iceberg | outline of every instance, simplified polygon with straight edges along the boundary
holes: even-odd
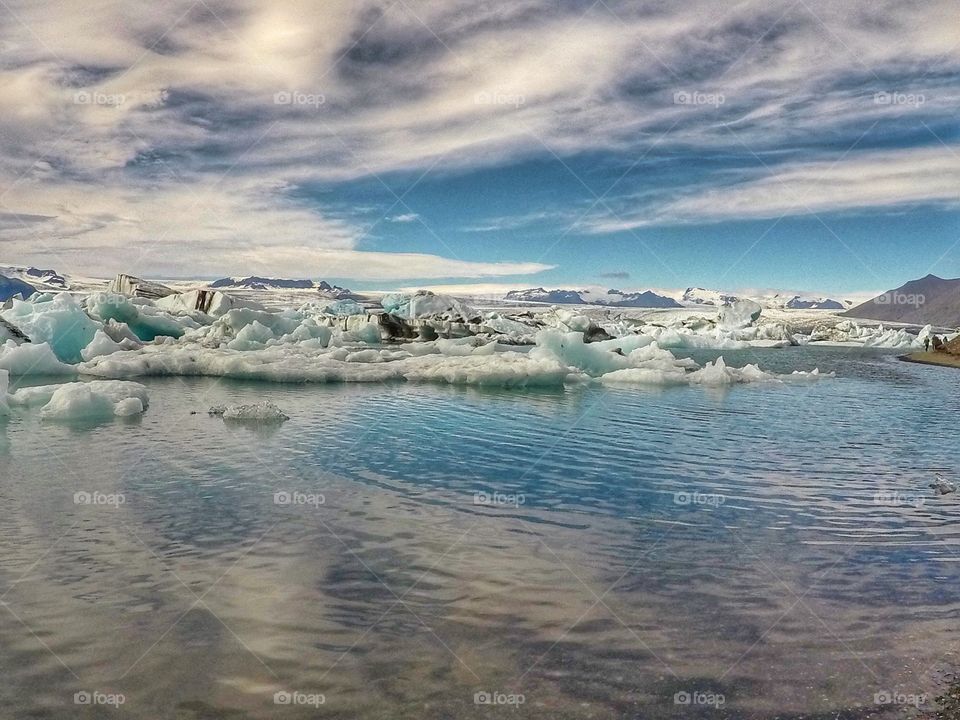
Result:
[[[17,327],[35,343],[48,343],[58,359],[66,363],[75,363],[82,360],[81,351],[90,343],[101,324],[88,316],[73,297],[65,292],[54,295],[46,294],[35,296],[29,301],[14,300],[11,308],[1,313],[3,318]]]
[[[23,343],[18,345],[13,340],[9,340],[0,347],[0,368],[14,376],[37,375],[71,375],[76,374],[76,368],[60,361],[53,351],[48,343]]]
[[[134,297],[157,299],[173,294],[175,291],[164,285],[125,274],[118,274],[110,284],[108,288],[108,292]]]
[[[431,317],[436,317],[468,323],[480,316],[474,309],[462,302],[450,296],[438,294],[428,291],[419,291],[413,294],[393,293],[385,295],[381,300],[381,304],[385,311],[398,317],[409,320]]]
[[[93,339],[81,352],[82,360],[88,361],[94,358],[120,351],[137,349],[141,347],[140,343],[125,337],[119,342],[115,340],[103,329],[98,329]]]
[[[289,416],[282,412],[279,407],[268,401],[253,404],[227,405],[212,406],[208,414],[221,417],[225,420],[231,420],[262,423],[267,422],[282,422],[289,420]]]
[[[142,384],[124,381],[90,381],[31,387],[20,389],[8,397],[10,406],[40,407],[41,418],[53,420],[80,420],[98,422],[120,416],[142,413],[149,403],[147,390]]]
[[[748,299],[743,299],[721,307],[718,313],[718,325],[727,330],[734,330],[744,328],[753,325],[759,320],[763,308],[759,303]]]
[[[366,310],[361,304],[354,300],[350,299],[340,299],[332,302],[326,305],[324,312],[329,315],[340,316],[362,315],[366,314]]]
[[[178,338],[183,335],[189,320],[182,317],[178,319],[159,309],[148,301],[137,302],[120,294],[108,293],[95,293],[86,299],[86,308],[91,317],[103,323],[110,321],[125,324],[141,341],[152,341],[161,336]]]

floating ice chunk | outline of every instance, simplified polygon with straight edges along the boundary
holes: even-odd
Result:
[[[288,310],[278,313],[254,310],[249,308],[236,308],[226,313],[218,322],[224,324],[235,333],[239,333],[243,328],[256,322],[270,329],[271,332],[278,336],[294,332],[300,325],[304,318],[298,311]]]
[[[537,316],[538,320],[550,327],[566,332],[587,332],[593,323],[591,319],[574,311],[556,306],[552,306],[550,310]]]
[[[245,308],[262,311],[267,308],[256,302],[235,297],[219,291],[208,289],[195,289],[187,292],[170,295],[155,301],[156,307],[176,315],[185,314],[195,318],[205,315],[214,318],[218,318],[235,308]]]
[[[236,338],[227,344],[227,348],[239,350],[251,350],[260,349],[265,346],[267,342],[275,338],[273,331],[270,328],[256,320],[245,326],[237,333]]]
[[[443,382],[456,385],[472,385],[506,387],[562,386],[572,369],[553,357],[535,358],[523,353],[507,352],[489,356],[482,355],[476,356],[454,357],[430,355],[403,361],[404,376],[407,380],[417,382]]]
[[[284,422],[290,418],[281,411],[279,407],[268,401],[263,401],[255,404],[225,405],[212,406],[208,414],[219,416],[226,420],[232,420],[261,423],[266,422]]]
[[[352,337],[357,341],[369,344],[379,344],[382,338],[379,326],[376,322],[368,322],[345,334],[349,337]]]
[[[823,377],[833,377],[833,373],[826,375],[821,375],[818,368],[810,372],[796,371],[788,375],[779,375],[766,372],[762,370],[755,364],[749,364],[741,368],[732,368],[727,366],[721,356],[713,363],[709,363],[699,370],[691,373],[687,376],[688,381],[694,384],[713,386],[731,385],[737,383],[794,381],[799,380],[817,380]]]
[[[111,320],[126,324],[141,341],[151,341],[158,337],[163,336],[178,338],[182,336],[188,326],[197,324],[182,316],[179,320],[155,307],[153,303],[144,299],[132,299],[120,294],[108,293],[94,293],[87,298],[86,303],[87,310],[91,316],[104,322]]]
[[[25,343],[18,345],[13,340],[8,340],[0,349],[0,367],[14,376],[29,375],[53,375],[76,374],[76,368],[61,362],[56,356],[48,343]]]
[[[96,357],[102,356],[127,349],[135,349],[136,346],[128,344],[126,347],[122,344],[113,340],[104,330],[100,329],[96,333],[93,339],[81,352],[81,356],[84,361],[88,361]]]
[[[47,294],[35,296],[29,301],[25,302],[14,300],[12,308],[2,313],[3,317],[21,330],[35,343],[48,343],[57,358],[65,363],[75,363],[81,361],[81,350],[88,345],[101,325],[88,317],[73,297],[66,293],[60,293],[55,296]]]
[[[735,329],[744,328],[754,324],[759,319],[762,312],[762,306],[754,301],[747,299],[735,301],[732,305],[721,307],[718,314],[718,322],[720,326],[726,329]]]
[[[125,417],[138,415],[144,413],[144,406],[140,399],[136,397],[129,397],[114,404],[114,414],[119,417]]]
[[[83,386],[95,394],[105,397],[114,405],[128,398],[133,397],[137,398],[145,409],[149,405],[149,399],[146,387],[139,383],[127,381],[103,380],[87,381],[29,387],[20,389],[8,397],[11,405],[30,407],[42,406],[49,403],[57,391],[68,386]]]
[[[495,353],[497,346],[495,342],[490,342],[473,337],[465,337],[467,338],[449,339],[439,339],[433,342],[434,346],[440,354],[452,356],[491,355]]]
[[[483,319],[481,325],[481,331],[506,336],[511,339],[517,341],[525,341],[535,334],[539,328],[537,325],[524,322],[514,318],[506,317],[498,313],[488,313]]]
[[[359,303],[351,299],[341,299],[327,304],[323,312],[330,315],[337,316],[342,316],[361,315],[366,314],[365,308]]]
[[[747,365],[744,369],[728,368],[722,356],[712,363],[708,363],[702,368],[690,374],[688,378],[690,383],[711,386],[721,386],[748,381],[747,377],[753,380],[765,379],[763,375],[773,380],[773,376],[769,376],[761,371],[754,365]]]
[[[637,336],[611,341],[586,344],[582,332],[570,332],[564,333],[554,330],[543,330],[536,335],[537,347],[530,351],[531,358],[552,358],[579,369],[592,376],[597,376],[628,367],[629,363],[622,351],[624,346],[633,347],[652,342]]]
[[[129,415],[135,406],[129,401],[134,399],[141,413],[148,404],[147,388],[138,383],[119,381],[94,381],[90,382],[75,382],[56,385],[34,387],[21,389],[10,396],[11,404],[26,406],[34,406],[42,404],[41,417],[45,419],[66,420],[104,421],[118,415]]]
[[[605,384],[637,384],[662,385],[683,384],[687,382],[686,377],[688,373],[681,367],[654,367],[628,368],[607,373],[600,377],[600,381]]]
[[[382,307],[389,313],[408,320],[436,316],[440,316],[466,322],[476,318],[478,314],[473,308],[458,300],[449,296],[421,290],[413,294],[393,293],[385,295],[381,300]]]

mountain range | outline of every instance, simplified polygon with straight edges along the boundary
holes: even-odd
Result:
[[[355,297],[351,291],[345,288],[330,284],[325,281],[316,282],[306,279],[291,279],[269,278],[254,276],[239,278],[223,278],[209,283],[209,287],[219,289],[268,290],[298,290],[302,289],[315,290],[329,297],[346,299]]]
[[[548,290],[541,287],[531,289],[510,291],[504,297],[505,301],[556,304],[587,304],[614,307],[672,308],[692,306],[729,306],[741,299],[752,299],[765,308],[790,309],[846,310],[853,303],[827,298],[817,298],[786,294],[778,294],[763,296],[740,296],[725,292],[696,287],[687,288],[681,295],[659,294],[650,290],[639,292],[626,292],[614,289],[607,290],[587,289],[560,289]]]
[[[905,283],[849,310],[845,315],[849,317],[918,324],[931,324],[943,327],[960,327],[960,279],[946,279],[929,274],[922,278]]]
[[[674,308],[683,307],[675,299],[649,291],[639,292],[623,292],[614,288],[606,291],[586,290],[568,290],[562,289],[548,290],[542,287],[508,292],[504,297],[505,301],[556,304],[573,304],[578,305],[587,304],[614,307],[633,307]]]

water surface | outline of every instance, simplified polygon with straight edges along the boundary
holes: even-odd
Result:
[[[94,426],[43,422],[34,410],[0,426],[0,706],[11,717],[252,718],[445,718],[898,717],[904,708],[876,702],[888,696],[929,701],[957,663],[960,584],[956,495],[935,497],[926,485],[960,453],[953,422],[959,407],[955,371],[901,363],[889,354],[848,349],[795,348],[724,353],[731,365],[757,361],[773,372],[818,367],[839,377],[817,383],[741,386],[728,389],[579,387],[564,390],[504,391],[418,385],[283,386],[210,379],[150,379],[151,407],[141,419]],[[292,418],[280,427],[247,427],[207,416],[210,404],[273,400]],[[123,707],[73,704],[78,691],[124,695]],[[90,493],[108,504],[76,504],[75,493]],[[483,692],[519,704],[476,704]]]

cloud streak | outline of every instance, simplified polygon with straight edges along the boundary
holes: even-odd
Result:
[[[955,116],[958,94],[955,74],[960,59],[951,0],[918,3],[751,0],[733,5],[704,0],[675,5],[652,1],[600,3],[519,0],[504,7],[462,0],[330,0],[321,5],[303,0],[170,0],[146,12],[130,0],[90,2],[10,0],[0,8],[0,104],[0,248],[22,260],[62,259],[69,264],[181,274],[218,263],[223,272],[283,272],[303,266],[293,256],[313,257],[311,272],[349,277],[479,277],[540,272],[550,266],[535,262],[497,262],[478,246],[456,259],[441,240],[433,253],[397,256],[359,251],[371,221],[322,197],[308,198],[303,189],[323,184],[334,195],[342,184],[403,173],[450,173],[508,165],[526,158],[571,158],[587,153],[654,160],[663,154],[768,153],[783,148],[810,148],[811,156],[740,180],[709,172],[638,212],[620,187],[617,217],[587,221],[589,232],[609,232],[656,222],[742,218],[925,202],[954,203],[948,185],[957,179],[947,151],[931,136],[930,147],[882,155],[815,145],[826,133],[853,140],[872,122],[895,131],[907,124],[938,127]],[[469,228],[478,231],[505,230],[543,222],[543,213],[519,219],[502,218]],[[873,101],[878,91],[924,96],[923,107]],[[395,213],[383,207],[384,218],[394,223],[430,222],[414,210]],[[722,102],[677,101],[680,93],[724,98]]]

